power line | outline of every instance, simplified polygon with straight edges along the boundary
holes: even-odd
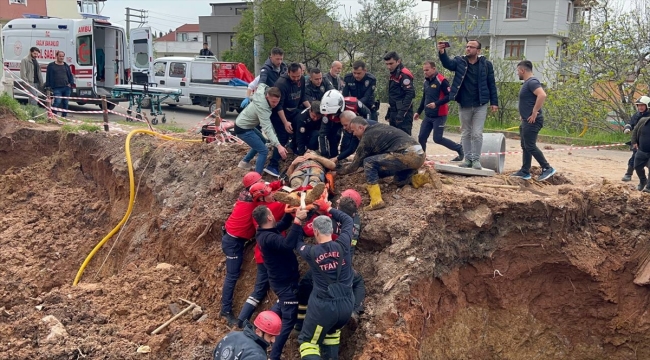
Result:
[[[126,15],[126,29],[127,37],[130,32],[131,24],[138,24],[138,27],[142,27],[147,21],[147,11],[142,9],[135,9],[127,7],[125,17]],[[137,14],[132,13],[138,13]]]

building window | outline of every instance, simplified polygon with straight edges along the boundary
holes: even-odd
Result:
[[[570,22],[571,18],[572,3],[568,1],[566,21],[569,22]]]
[[[525,44],[525,40],[505,40],[505,48],[504,59],[512,60],[516,60],[523,59],[524,55]]]
[[[27,4],[27,0],[9,0],[9,4],[15,4],[24,5],[26,6]]]
[[[180,37],[179,41],[184,41],[182,42],[188,41],[188,33],[180,33]]]
[[[171,62],[170,66],[169,75],[170,77],[181,78],[185,78],[186,76],[186,63]]]
[[[235,8],[235,15],[243,15],[244,10],[246,10],[246,8]]]
[[[527,4],[528,0],[507,0],[506,11],[506,19],[527,19]]]
[[[208,44],[208,48],[212,48],[211,39],[211,35],[205,35],[204,38],[204,42]]]
[[[574,9],[573,7],[572,22],[575,23],[581,23],[583,20],[584,12],[584,8],[580,7],[575,7]]]

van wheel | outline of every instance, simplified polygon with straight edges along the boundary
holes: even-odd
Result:
[[[88,103],[84,102],[77,102],[77,105],[82,106],[86,105]]]
[[[212,101],[208,107],[209,108],[208,110],[210,114],[212,114],[216,111],[216,102]],[[215,115],[211,115],[213,116]]]
[[[109,110],[113,110],[116,106],[116,104],[112,103],[107,103],[107,109]]]

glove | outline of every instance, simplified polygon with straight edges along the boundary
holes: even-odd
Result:
[[[631,130],[628,128],[627,127],[624,131],[624,134],[626,134],[630,133]]]
[[[271,189],[271,191],[276,191],[281,189],[283,185],[283,184],[282,180],[277,180],[270,183],[269,186]]]
[[[330,209],[332,204],[324,199],[320,198],[313,202],[314,205],[318,207],[318,211],[322,214],[323,214],[327,213]]]
[[[242,109],[246,107],[250,102],[250,99],[249,98],[245,98],[241,103],[240,106]]]

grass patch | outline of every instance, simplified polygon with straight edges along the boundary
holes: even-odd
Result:
[[[103,129],[100,126],[86,123],[82,124],[76,125],[74,125],[69,124],[63,125],[60,129],[61,132],[66,133],[78,133],[82,131],[89,132],[99,132]]]
[[[0,97],[0,115],[7,114],[11,114],[20,120],[25,121],[29,119],[28,115],[19,102],[11,97],[8,93],[3,93]]]
[[[171,133],[183,133],[188,131],[180,126],[175,122],[173,121],[166,124],[153,125],[154,129],[164,132]],[[123,120],[119,120],[114,123],[135,127],[144,128],[148,127],[146,123],[142,122],[138,122],[132,121],[134,122]]]

